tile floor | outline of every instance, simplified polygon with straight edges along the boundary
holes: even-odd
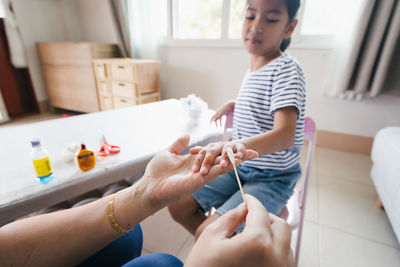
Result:
[[[400,266],[400,247],[385,213],[376,206],[377,194],[368,174],[372,165],[369,156],[343,152],[322,148],[317,148],[313,164],[304,224],[299,266],[306,267],[328,267],[332,266],[353,267]],[[172,220],[165,208],[164,209],[142,222],[144,234],[144,253],[161,252],[169,253],[177,256],[184,261],[194,243],[192,236]],[[305,161],[305,153],[302,157],[303,166]]]
[[[324,148],[317,148],[313,164],[304,224],[299,266],[306,267],[328,267],[332,266],[351,267],[400,266],[400,245],[394,234],[385,212],[376,206],[377,195],[369,175],[371,163],[369,156],[357,154],[342,152]],[[143,254],[157,252],[170,253],[184,261],[189,253],[194,243],[193,237],[182,227],[172,220],[167,210],[163,209],[141,223],[144,234]],[[59,118],[61,115],[47,114],[26,117],[0,126],[4,127],[50,119]],[[302,157],[303,166],[305,161],[305,153]]]

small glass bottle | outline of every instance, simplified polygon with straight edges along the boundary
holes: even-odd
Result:
[[[31,140],[32,148],[31,156],[33,163],[37,176],[37,178],[42,182],[46,182],[53,177],[53,172],[49,157],[49,153],[46,149],[42,148],[41,143],[39,139]]]

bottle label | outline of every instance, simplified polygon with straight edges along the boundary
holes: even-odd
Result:
[[[49,157],[44,158],[39,160],[33,160],[34,167],[38,177],[41,178],[47,177],[48,176],[52,174],[52,168],[50,162]]]

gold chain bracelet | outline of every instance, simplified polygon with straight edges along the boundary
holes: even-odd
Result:
[[[114,201],[116,194],[116,193],[112,195],[112,196],[108,203],[106,212],[110,223],[111,225],[117,232],[122,233],[127,233],[133,229],[127,229],[119,225],[115,218],[114,213]]]

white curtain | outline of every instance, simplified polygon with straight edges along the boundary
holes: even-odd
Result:
[[[118,35],[118,43],[122,57],[132,57],[130,38],[128,27],[128,17],[127,0],[110,0],[110,2],[115,22],[116,28]]]
[[[338,18],[342,22],[335,39],[334,49],[332,54],[331,67],[329,73],[329,77],[324,88],[324,93],[329,96],[337,97],[350,100],[360,100],[365,97],[373,97],[378,95],[381,91],[387,77],[387,70],[394,52],[399,35],[400,7],[400,1],[394,0],[354,0],[350,1],[346,1],[343,11]]]
[[[12,9],[12,4],[11,0],[0,0],[0,4],[5,10],[5,14],[4,25],[7,38],[11,61],[12,65],[16,68],[26,68],[27,66],[26,56],[22,39],[17,22],[15,15]]]
[[[165,42],[167,37],[167,0],[127,0],[127,13],[128,29],[130,37],[130,41],[133,58],[154,59],[158,59],[158,52],[159,46]]]

